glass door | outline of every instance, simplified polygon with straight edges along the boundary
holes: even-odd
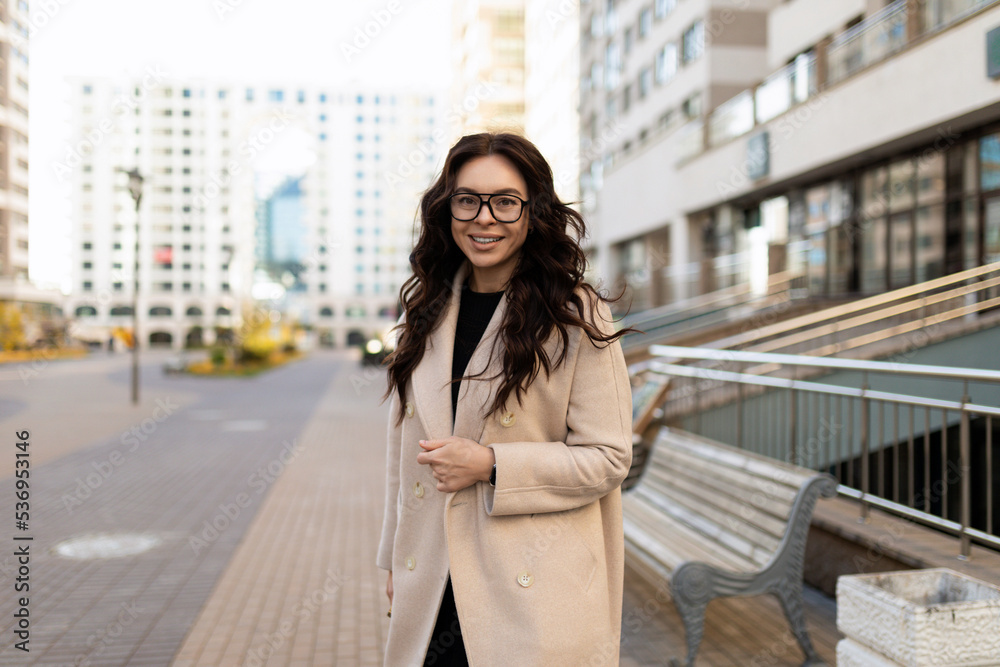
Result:
[[[890,255],[889,259],[890,273],[890,289],[896,289],[913,284],[913,247],[914,241],[912,212],[893,214],[890,219]]]

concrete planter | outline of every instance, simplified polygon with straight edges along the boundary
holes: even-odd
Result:
[[[841,576],[837,585],[837,627],[846,637],[838,646],[838,665],[898,665],[906,667],[962,667],[1000,665],[1000,587],[964,575],[948,569],[941,568],[865,575]]]

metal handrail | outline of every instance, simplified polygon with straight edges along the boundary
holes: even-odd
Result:
[[[985,456],[985,470],[992,470],[992,436],[994,419],[1000,418],[999,406],[972,403],[968,394],[968,382],[1000,383],[1000,371],[966,368],[730,350],[703,349],[658,345],[649,348],[654,358],[630,367],[631,374],[646,372],[736,385],[737,391],[712,394],[717,398],[709,409],[705,404],[705,385],[690,384],[677,386],[667,404],[671,418],[695,418],[701,431],[703,409],[719,410],[720,419],[708,420],[708,430],[731,432],[735,424],[735,444],[743,448],[747,419],[755,421],[758,447],[781,451],[793,461],[801,455],[818,456],[818,468],[833,471],[859,485],[860,489],[841,483],[840,494],[860,500],[862,519],[866,519],[872,505],[959,536],[961,557],[970,557],[972,540],[1000,549],[1000,536],[995,535],[992,511],[993,477],[988,473],[984,497],[976,497],[986,505],[984,531],[972,526],[972,455]],[[862,387],[843,386],[799,379],[671,363],[665,360],[692,359],[712,361],[857,371],[865,373]],[[871,389],[866,381],[868,373],[887,373],[900,376],[964,381],[962,400],[947,400]],[[844,428],[844,402],[847,406],[848,439],[815,437],[806,440],[812,426],[831,424]],[[985,420],[985,442],[977,441],[973,451],[970,419],[975,416]],[[948,428],[959,426],[957,468],[948,455]],[[949,487],[957,492],[958,522],[948,518]],[[922,475],[914,474],[915,443],[923,441]],[[940,462],[940,480],[931,484],[932,459]],[[932,454],[932,414],[940,417],[935,445]],[[909,428],[900,431],[900,411],[909,410]],[[914,418],[918,409],[924,412],[924,427],[919,434]],[[745,402],[752,396],[757,410],[747,415]],[[781,419],[776,411],[770,420],[767,413],[780,405],[786,419]],[[896,413],[887,435],[886,410]],[[900,465],[901,450],[907,453],[908,473]],[[902,487],[909,496],[909,505],[899,502]],[[940,516],[932,512],[932,496],[939,505]],[[884,458],[892,455],[894,463],[888,468]],[[693,400],[693,413],[682,406]],[[860,408],[860,417],[854,422],[855,407]],[[744,389],[748,385],[760,388],[755,392]],[[855,475],[855,460],[860,467],[860,475]],[[959,474],[956,480],[948,479],[953,471]],[[736,409],[735,419],[725,423]],[[825,449],[813,449],[814,442]]]
[[[983,275],[1000,271],[1000,262],[996,262],[899,289],[775,323],[750,331],[743,332],[708,344],[710,347],[719,348],[737,347],[799,329],[815,326],[828,321],[838,321],[841,317],[884,306],[890,303],[976,278]],[[842,326],[836,330],[843,330]]]
[[[695,359],[779,364],[832,369],[895,373],[907,375],[920,375],[939,378],[993,382],[1000,382],[1000,371],[953,367],[838,358],[731,350],[723,350],[661,345],[654,345],[649,348],[650,353],[656,356],[684,359]]]
[[[750,288],[747,283],[736,285],[693,297],[655,308],[645,310],[623,319],[625,325],[641,328],[651,322],[656,322],[664,319],[683,318],[686,314],[717,305],[727,306],[743,304],[749,302]],[[792,272],[784,271],[769,276],[767,293],[763,298],[783,293],[791,283],[795,276]]]
[[[862,399],[888,401],[920,407],[959,411],[964,410],[973,413],[1000,417],[1000,408],[957,401],[950,401],[875,390],[867,388],[854,388],[802,380],[758,375],[700,367],[683,366],[653,361],[648,366],[648,370],[668,375],[725,382],[735,382],[766,387],[815,392]]]
[[[897,0],[886,6],[880,10],[872,14],[863,21],[855,25],[836,36],[831,42],[829,48],[831,50],[857,38],[864,33],[876,27],[892,15],[906,10],[907,0]]]

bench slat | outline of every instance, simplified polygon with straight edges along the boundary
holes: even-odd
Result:
[[[734,491],[734,487],[708,471],[674,465],[668,469],[660,466],[648,469],[649,488],[659,493],[674,495],[688,495],[719,510],[733,515],[760,528],[774,537],[780,538],[783,533],[793,506],[793,502],[785,502],[783,498],[775,498],[768,490],[746,491]]]
[[[671,507],[679,507],[678,512],[684,512],[684,520],[700,529],[706,536],[718,541],[762,566],[776,550],[784,533],[786,524],[767,514],[755,511],[752,506],[730,499],[711,497],[712,490],[695,482],[678,477],[674,480],[673,488],[647,488],[644,492],[648,502],[659,507],[661,512],[671,513]],[[745,515],[741,513],[742,508],[748,508]],[[712,528],[702,528],[707,522]],[[697,515],[699,519],[689,518]],[[727,538],[730,533],[733,537]]]
[[[807,479],[800,476],[790,477],[783,470],[775,468],[768,471],[761,468],[762,464],[755,462],[751,466],[749,461],[746,466],[733,465],[731,459],[727,464],[715,458],[706,458],[690,448],[675,447],[669,446],[654,448],[650,465],[666,465],[672,461],[677,461],[685,470],[689,466],[705,471],[714,477],[720,477],[736,487],[732,492],[737,492],[740,488],[751,494],[763,488],[770,496],[785,501],[790,507],[799,488]]]
[[[636,490],[639,498],[661,515],[666,515],[674,521],[687,526],[687,529],[698,534],[701,540],[712,543],[717,551],[728,550],[737,558],[753,564],[758,568],[767,562],[776,549],[780,541],[729,515],[712,514],[703,507],[698,507],[688,498],[667,496],[655,493],[643,492],[637,486]]]
[[[713,549],[701,536],[683,524],[661,514],[653,507],[647,505],[640,508],[635,506],[630,507],[625,530],[626,542],[633,548],[637,546],[671,571],[684,562],[691,560],[705,562],[724,570],[735,572],[749,572],[757,569],[756,564],[727,550],[721,549]]]
[[[721,463],[726,462],[732,467],[744,468],[761,476],[772,476],[778,469],[782,473],[780,477],[786,485],[798,488],[816,474],[815,472],[765,456],[712,441],[697,435],[686,433],[681,435],[664,426],[657,438],[658,442],[670,442],[671,446],[681,451],[695,452],[700,458],[717,461]]]

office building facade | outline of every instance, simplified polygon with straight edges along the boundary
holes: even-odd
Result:
[[[628,284],[635,308],[651,307],[744,282],[765,290],[769,276],[786,275],[794,286],[818,297],[878,293],[998,259],[1000,205],[994,201],[1000,95],[987,55],[996,51],[994,29],[1000,26],[1000,7],[990,0],[912,2],[793,0],[779,3],[735,3],[758,11],[752,20],[716,7],[693,21],[704,21],[704,54],[711,54],[709,69],[756,70],[743,90],[710,85],[696,114],[682,114],[680,125],[669,123],[676,110],[666,101],[652,104],[644,117],[625,116],[622,133],[582,177],[601,236],[593,251],[609,274]],[[751,54],[720,53],[718,44],[756,24],[765,40]],[[660,4],[693,12],[696,2],[634,3],[638,27],[646,10],[655,14]],[[640,90],[647,59],[622,75]],[[678,45],[680,67],[671,81],[683,80],[687,47],[685,30]],[[656,134],[642,122],[654,119],[660,107],[663,129]],[[598,109],[610,94],[591,95],[590,110]],[[652,90],[656,91],[658,60],[654,60]]]

